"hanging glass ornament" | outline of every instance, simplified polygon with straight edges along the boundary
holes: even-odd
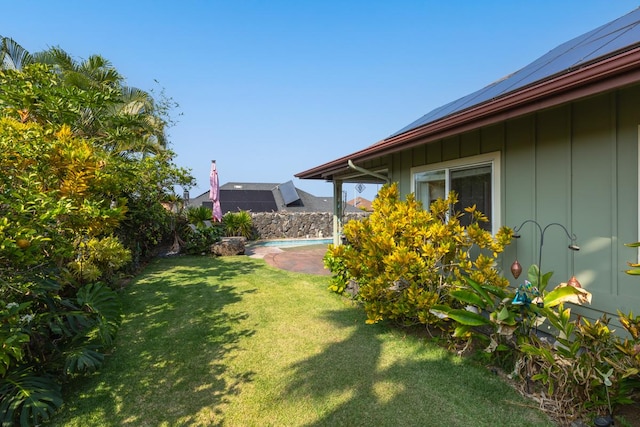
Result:
[[[511,270],[512,274],[516,280],[519,277],[522,272],[522,267],[518,260],[516,259],[511,266]]]

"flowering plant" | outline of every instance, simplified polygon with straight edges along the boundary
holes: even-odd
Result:
[[[0,308],[0,340],[3,344],[0,347],[0,377],[4,375],[11,366],[22,360],[23,356],[23,349],[25,344],[29,342],[30,338],[25,327],[33,318],[33,314],[24,312],[29,307],[30,303],[25,303],[19,304],[15,302],[11,302]]]

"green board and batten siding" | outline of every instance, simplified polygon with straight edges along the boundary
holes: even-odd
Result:
[[[501,213],[503,225],[515,227],[528,219],[534,219],[542,225],[558,222],[577,235],[581,251],[574,253],[574,271],[583,286],[594,294],[591,308],[573,309],[593,318],[599,317],[599,310],[614,315],[617,309],[640,314],[640,278],[625,274],[626,262],[636,260],[636,251],[623,245],[638,239],[638,143],[640,119],[640,86],[633,86],[502,122],[459,135],[413,147],[387,157],[391,179],[400,183],[400,191],[405,195],[411,191],[411,168],[497,151],[501,152]],[[545,232],[542,259],[542,271],[554,271],[551,286],[567,281],[571,275],[572,261],[568,238],[560,227],[552,226]],[[539,233],[533,224],[527,224],[521,230],[522,238],[518,239],[517,257],[525,269],[532,263],[538,263]],[[510,277],[509,268],[516,256],[516,247],[512,244],[502,256],[502,266],[506,276]]]
[[[479,155],[499,152],[499,211],[491,213],[501,224],[514,227],[529,219],[537,220],[543,227],[551,223],[560,223],[576,234],[582,250],[572,256],[567,247],[569,242],[562,228],[554,226],[546,230],[542,260],[542,271],[555,271],[552,283],[567,281],[573,269],[584,287],[593,293],[593,306],[582,310],[591,317],[599,317],[599,311],[615,315],[617,310],[640,313],[640,278],[626,275],[627,262],[637,259],[637,250],[625,247],[624,243],[640,240],[638,233],[638,149],[640,120],[640,7],[621,17],[561,44],[523,68],[483,88],[429,112],[393,134],[381,145],[377,144],[354,154],[351,160],[363,168],[384,170],[391,181],[399,183],[400,192],[405,195],[412,191],[412,169]],[[518,258],[525,267],[538,262],[539,234],[533,224],[525,224],[518,245]],[[301,173],[299,177],[311,179],[329,177],[333,180],[350,179],[350,171],[342,172],[335,168],[346,168],[341,158],[318,168]],[[502,269],[509,275],[509,267],[516,254],[513,244],[502,257]]]

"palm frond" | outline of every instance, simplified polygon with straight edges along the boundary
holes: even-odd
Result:
[[[32,62],[33,58],[31,54],[11,38],[0,36],[0,69],[7,69],[20,70],[23,66]]]
[[[75,62],[71,56],[64,50],[58,47],[52,47],[45,51],[37,52],[33,55],[35,62],[41,63],[53,66],[59,71],[71,71],[75,69]]]

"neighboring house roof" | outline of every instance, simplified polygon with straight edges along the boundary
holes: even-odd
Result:
[[[269,212],[279,210],[273,190],[277,188],[277,184],[254,184],[228,183],[220,187],[220,199],[221,209],[223,213],[242,210],[256,212]]]
[[[347,204],[356,208],[360,210],[368,211],[372,211],[372,203],[370,200],[360,197],[358,197],[353,199],[346,202]]]
[[[640,81],[640,8],[622,17],[562,44],[520,70],[482,89],[436,109],[416,120],[385,139],[357,152],[295,175],[303,179],[330,179],[334,175],[348,169],[348,161],[365,161],[439,139],[542,109]]]
[[[241,210],[255,212],[287,211],[292,212],[298,211],[303,212],[331,212],[333,208],[333,197],[318,197],[297,188],[293,185],[292,180],[282,184],[274,183],[248,183],[234,182],[226,183],[220,187],[220,203],[223,214],[227,212],[235,212]],[[196,197],[189,200],[189,206],[211,206],[212,202],[209,199],[209,192],[207,191]]]

